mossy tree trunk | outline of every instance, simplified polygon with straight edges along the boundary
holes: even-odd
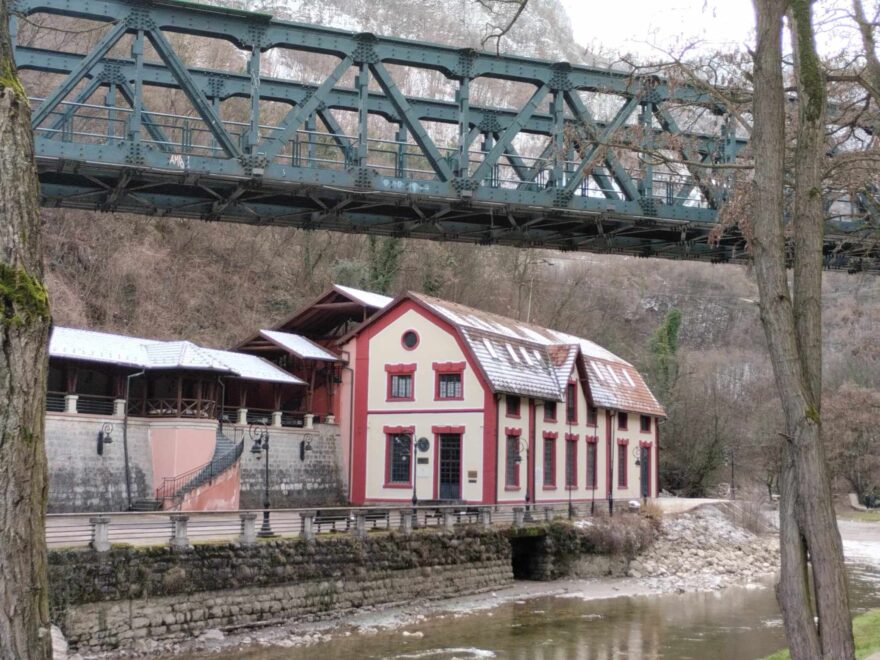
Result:
[[[751,138],[755,161],[751,224],[748,229],[760,299],[761,316],[785,419],[785,449],[780,479],[780,523],[781,573],[777,592],[793,660],[844,659],[855,657],[841,541],[836,522],[823,448],[820,408],[822,383],[821,312],[822,256],[824,213],[822,205],[822,162],[825,150],[825,84],[815,47],[810,0],[755,0],[757,36],[754,75],[754,130]],[[785,260],[784,194],[786,163],[785,96],[782,69],[782,40],[783,18],[787,13],[795,52],[795,74],[798,91],[798,121],[793,160],[794,182],[792,218],[793,276],[790,288]],[[816,602],[816,624],[810,601]]]
[[[47,475],[43,436],[48,332],[50,321],[46,291],[42,284],[42,256],[38,191],[28,102],[17,76],[8,31],[8,0],[0,0],[0,660],[40,660],[51,657],[51,639],[49,630],[45,530]]]

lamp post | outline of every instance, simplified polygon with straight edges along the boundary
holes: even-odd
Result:
[[[528,472],[529,456],[529,444],[527,440],[523,440],[519,440],[518,451],[514,462],[518,465],[522,462],[522,454],[525,452],[526,463],[527,467],[526,488],[525,499],[525,509],[526,507],[525,519],[529,520],[531,519],[530,508],[530,501],[529,476]]]
[[[265,538],[275,536],[270,525],[270,515],[269,510],[270,506],[269,487],[269,433],[267,423],[264,421],[259,424],[250,425],[249,434],[254,442],[251,451],[257,460],[261,459],[263,450],[265,450],[264,487],[263,512],[263,521],[258,536]]]

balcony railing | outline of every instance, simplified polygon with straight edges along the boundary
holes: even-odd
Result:
[[[216,403],[212,400],[200,399],[154,398],[143,400],[134,400],[129,402],[129,414],[133,416],[160,417],[182,417],[202,419],[215,418]]]

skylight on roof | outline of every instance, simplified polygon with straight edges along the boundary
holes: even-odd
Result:
[[[626,369],[621,368],[621,371],[624,377],[628,383],[630,387],[635,387],[635,384]]]
[[[531,358],[525,347],[520,347],[520,351],[524,359],[527,364],[532,365],[533,363]]]
[[[482,340],[484,345],[489,353],[494,359],[498,359],[498,355],[493,344],[489,340],[489,339],[484,337]]]
[[[520,363],[520,360],[516,354],[511,344],[507,343],[508,344],[505,344],[509,354],[512,360],[516,363]]]

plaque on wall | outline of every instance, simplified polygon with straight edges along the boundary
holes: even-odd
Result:
[[[478,471],[476,470],[469,470],[467,473],[468,482],[471,483],[476,483],[478,478]]]

